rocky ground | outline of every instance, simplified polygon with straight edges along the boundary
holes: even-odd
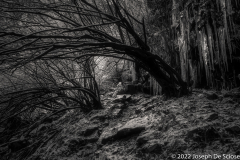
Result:
[[[179,98],[174,98],[166,100],[163,96],[152,96],[142,93],[131,95],[125,94],[114,97],[109,93],[102,97],[103,110],[95,110],[86,115],[75,110],[70,111],[60,118],[52,121],[47,122],[39,126],[37,131],[29,133],[33,137],[37,134],[45,134],[46,127],[59,130],[32,155],[30,159],[49,160],[79,160],[84,159],[88,160],[92,159],[107,160],[123,160],[154,159],[158,160],[162,159],[166,160],[177,159],[236,159],[238,154],[240,158],[240,88],[232,90],[219,92],[202,90],[193,90],[191,95]]]

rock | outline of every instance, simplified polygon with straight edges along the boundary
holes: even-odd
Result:
[[[87,142],[92,143],[97,142],[99,138],[98,131],[95,131],[90,137],[86,137],[85,140]]]
[[[232,98],[226,97],[228,98],[224,98],[221,103],[227,103],[234,104],[234,102]]]
[[[143,118],[136,118],[129,121],[124,125],[120,127],[120,126],[115,127],[104,130],[99,139],[99,143],[104,144],[106,144],[108,141],[120,139],[124,137],[139,133],[144,130],[145,130],[146,126],[147,126],[148,120],[147,116]]]
[[[150,105],[146,107],[144,111],[148,111],[155,107],[154,105]]]
[[[240,108],[235,108],[234,112],[235,112],[236,115],[240,116]]]
[[[84,146],[84,148],[78,151],[78,154],[77,152],[75,156],[77,157],[73,158],[71,157],[70,159],[68,156],[68,159],[73,160],[77,160],[80,158],[78,157],[82,157],[79,159],[83,160],[94,159],[96,159],[90,155],[93,154],[95,151],[96,153],[97,148],[96,145],[90,144],[86,144],[88,145]],[[86,158],[83,158],[84,157]]]
[[[108,91],[112,92],[116,89],[113,87],[112,87],[108,89],[110,90]]]
[[[137,108],[135,111],[135,114],[138,114],[142,112],[141,108]]]
[[[218,114],[216,113],[212,113],[208,116],[207,121],[212,121],[218,119]]]
[[[123,87],[122,82],[119,82],[119,85],[118,83],[117,87],[112,96],[115,97],[118,95],[126,93],[124,86]]]
[[[204,94],[200,94],[199,93],[198,98],[203,98],[204,96]]]
[[[112,113],[112,117],[119,117],[121,115],[122,111],[122,109],[114,109]]]
[[[117,95],[117,97],[113,100],[111,101],[114,103],[124,102],[127,101],[131,100],[131,95],[127,94],[123,94],[125,95]]]
[[[140,145],[144,144],[151,139],[153,139],[156,133],[156,131],[154,130],[150,130],[145,132],[137,138],[137,144]]]
[[[146,94],[145,93],[144,98],[151,98],[152,96],[153,95]]]
[[[70,137],[69,139],[65,140],[64,144],[70,148],[71,149],[75,148],[79,146],[83,146],[86,145],[86,142],[84,138],[82,137]]]
[[[99,127],[96,125],[91,125],[86,128],[86,129],[82,131],[84,135],[84,136],[88,136],[92,134],[94,131],[98,130]]]
[[[187,140],[191,139],[198,142],[202,142],[207,140],[208,141],[213,141],[215,139],[219,138],[219,134],[216,129],[211,126],[205,125],[206,126],[201,126],[193,127],[189,130],[185,139],[185,141],[189,141]]]
[[[234,124],[230,125],[226,127],[225,126],[225,130],[233,134],[239,134],[240,132],[240,127],[237,125]]]
[[[99,137],[97,131],[93,134],[91,135],[93,136],[87,137],[71,137],[68,139],[64,141],[64,144],[72,151],[77,151],[80,149],[78,148],[89,144],[90,143],[92,143],[97,142]]]
[[[178,150],[180,151],[181,150],[182,151],[187,149],[188,148],[188,144],[182,139],[180,138],[176,138],[178,139],[174,139],[169,142],[164,142],[164,144],[167,143],[166,147],[167,146],[169,148],[173,148],[173,147]]]
[[[203,109],[212,109],[214,107],[210,104],[208,104],[201,106]]]
[[[147,101],[145,101],[142,103],[140,104],[145,107],[151,103],[152,103],[152,100],[151,99]]]
[[[149,141],[141,148],[142,153],[143,152],[148,153],[156,153],[160,154],[162,151],[162,146],[164,145],[160,140],[154,139]]]
[[[107,97],[112,97],[114,93],[115,92],[109,92],[104,95]]]
[[[218,96],[219,101],[222,101],[224,97],[222,96],[224,95],[219,95],[219,98]]]
[[[116,133],[116,128],[112,128],[104,130],[100,137],[98,141],[100,144],[105,144],[109,141],[113,140],[116,136],[117,132]]]
[[[131,95],[129,94],[125,94],[123,95],[117,95],[117,98],[128,100],[131,100]]]
[[[140,118],[136,118],[129,121],[123,126],[122,127],[118,129],[117,136],[117,137],[121,138],[122,137],[128,136],[134,134],[140,133],[141,131],[145,130],[146,127],[148,122],[148,117],[146,116],[147,117]]]
[[[72,145],[77,145],[78,143],[83,141],[83,139],[73,138],[71,139],[69,139],[65,141],[65,145],[66,144],[71,146]]]
[[[123,87],[122,89],[116,90],[113,95],[113,97],[116,97],[117,95],[121,95],[126,93],[125,89]]]
[[[218,99],[218,95],[214,92],[206,92],[206,98],[210,100],[213,100]]]
[[[97,120],[103,121],[108,118],[108,116],[106,112],[101,112],[97,113],[91,116],[90,121],[94,121],[92,120],[99,119]]]

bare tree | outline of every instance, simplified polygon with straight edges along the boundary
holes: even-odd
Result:
[[[14,68],[22,66],[33,61],[53,59],[78,59],[87,58],[95,56],[104,56],[121,57],[121,55],[126,55],[137,63],[143,68],[150,73],[163,88],[163,91],[168,95],[176,96],[178,93],[187,94],[187,88],[186,83],[182,81],[181,76],[158,56],[151,53],[150,49],[147,44],[145,24],[143,19],[139,20],[132,16],[124,6],[123,1],[107,0],[96,1],[74,0],[72,1],[58,1],[53,3],[49,3],[41,1],[31,2],[35,5],[19,4],[5,1],[1,4],[2,12],[2,16],[5,20],[6,27],[2,28],[1,35],[2,40],[0,53],[2,65],[5,67]],[[12,21],[19,26],[7,27],[8,21]],[[20,18],[15,16],[16,12],[20,14]],[[142,32],[138,32],[140,27]]]

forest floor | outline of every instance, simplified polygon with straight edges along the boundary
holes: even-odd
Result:
[[[142,93],[131,95],[118,95],[114,98],[109,96],[102,96],[102,102],[104,109],[100,110],[95,110],[86,115],[75,110],[68,112],[58,119],[40,126],[37,132],[38,134],[43,133],[45,128],[56,128],[60,131],[32,155],[30,159],[49,160],[79,160],[84,159],[89,160],[93,159],[106,160],[129,160],[154,159],[158,160],[162,159],[166,160],[179,159],[240,159],[240,89],[237,88],[230,91],[224,91],[220,92],[204,90],[193,90],[191,95],[178,98],[172,98],[167,100],[162,96],[152,96]]]

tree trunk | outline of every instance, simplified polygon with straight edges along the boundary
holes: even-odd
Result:
[[[162,93],[166,95],[168,97],[176,96],[180,96],[186,94],[188,94],[187,83],[185,82],[181,79],[181,75],[178,73],[158,56],[146,51],[147,52],[141,53],[142,54],[132,51],[126,51],[126,54],[133,56],[136,58],[138,64],[144,69],[150,73],[162,88]]]

